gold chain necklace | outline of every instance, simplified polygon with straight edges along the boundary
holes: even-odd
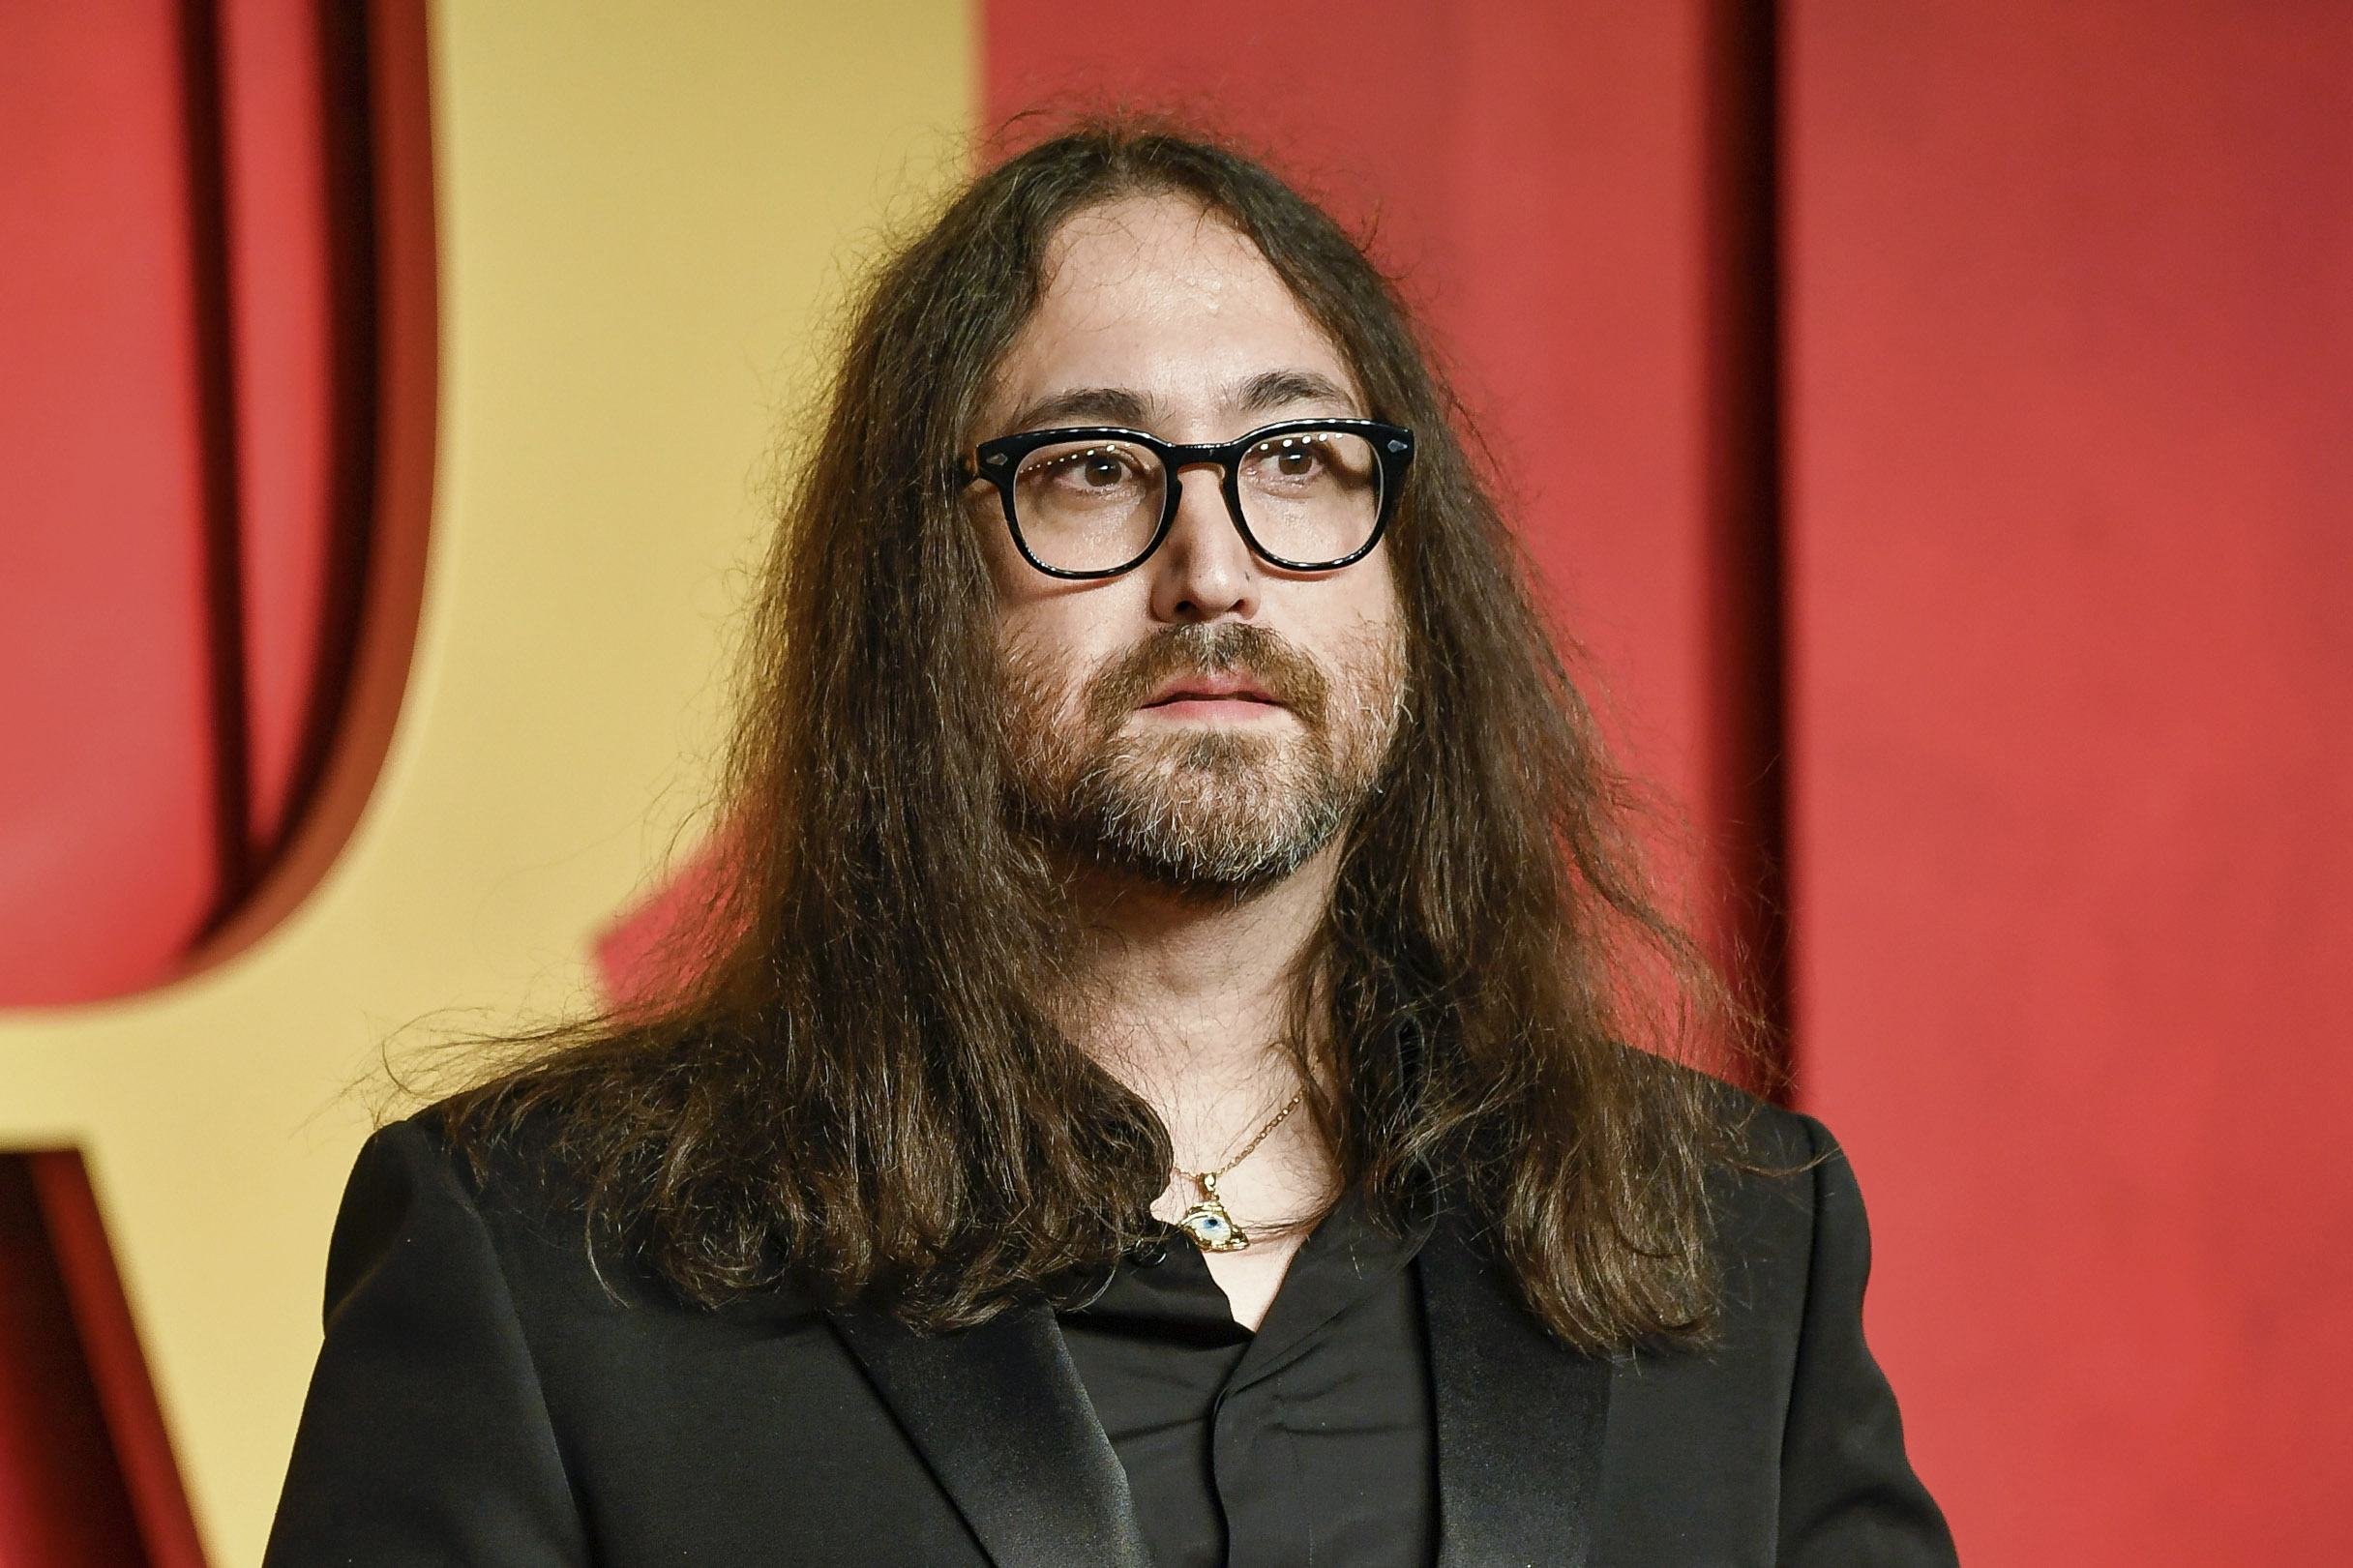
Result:
[[[1247,1159],[1304,1102],[1305,1084],[1255,1134],[1239,1152],[1216,1169],[1196,1172],[1176,1169],[1174,1174],[1197,1183],[1204,1196],[1176,1223],[1204,1252],[1239,1251],[1251,1245],[1251,1237],[1236,1225],[1218,1196],[1216,1182]]]

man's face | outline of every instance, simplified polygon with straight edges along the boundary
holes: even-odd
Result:
[[[1062,843],[1164,884],[1202,889],[1263,887],[1290,873],[1329,842],[1373,786],[1396,725],[1403,689],[1397,596],[1385,547],[1334,573],[1275,569],[1252,553],[1229,513],[1214,465],[1182,471],[1176,516],[1161,547],[1136,569],[1112,579],[1064,581],[1036,571],[1017,551],[993,490],[975,485],[971,506],[998,588],[1012,767],[1028,816]],[[1044,299],[1001,365],[976,439],[1066,426],[1119,425],[1176,443],[1224,442],[1278,420],[1367,414],[1345,361],[1249,241],[1181,199],[1139,197],[1091,210],[1069,222],[1051,248]]]

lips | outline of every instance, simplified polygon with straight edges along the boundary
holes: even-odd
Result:
[[[1190,673],[1166,680],[1140,707],[1147,708],[1165,708],[1176,705],[1200,703],[1255,704],[1276,707],[1285,705],[1254,678],[1236,670],[1214,673]]]
[[[1087,725],[1102,737],[1116,736],[1130,721],[1185,725],[1238,726],[1289,719],[1317,733],[1325,723],[1326,681],[1315,662],[1271,630],[1250,623],[1165,625],[1122,655],[1112,657],[1087,683],[1085,700]]]

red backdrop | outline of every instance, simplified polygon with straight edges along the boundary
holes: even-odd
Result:
[[[2342,1559],[2342,1501],[2353,1482],[2353,1192],[2338,1156],[2353,1086],[2353,11],[2339,5],[2072,0],[2067,5],[1875,0],[1795,6],[1789,46],[1794,775],[1802,1094],[1849,1142],[1877,1214],[1882,1258],[1870,1317],[1876,1345],[1907,1399],[1918,1456],[1981,1562],[2307,1564]]]
[[[2353,1007],[2338,978],[2353,942],[2353,13],[2323,3],[1813,1],[1756,3],[1198,5],[1173,15],[1096,0],[990,0],[985,32],[990,111],[1125,103],[1187,109],[1258,141],[1365,214],[1427,310],[1519,492],[1528,545],[1623,707],[1643,760],[1689,798],[1731,876],[1780,784],[1759,766],[1786,725],[1799,1097],[1847,1140],[1872,1201],[1880,1252],[1870,1327],[1906,1405],[1915,1455],[1973,1561],[2062,1566],[2320,1562],[2347,1482],[2349,1188],[2329,1157],[2352,1080]]]

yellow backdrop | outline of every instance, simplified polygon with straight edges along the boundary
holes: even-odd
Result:
[[[738,577],[763,528],[761,493],[779,423],[804,393],[811,330],[883,225],[960,166],[975,74],[971,21],[961,0],[644,5],[447,0],[432,15],[443,325],[440,455],[431,564],[414,673],[386,770],[354,840],[317,893],[273,934],[218,971],[130,1002],[0,1019],[0,1139],[20,1147],[74,1143],[86,1150],[212,1559],[226,1566],[259,1557],[318,1333],[320,1275],[336,1198],[375,1105],[380,1042],[498,1026],[578,1002],[593,934],[644,878],[701,794],[722,695],[715,677]]]

